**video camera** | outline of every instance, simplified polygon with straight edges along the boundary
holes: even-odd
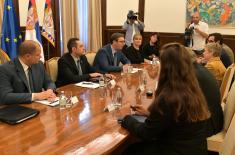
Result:
[[[127,15],[127,19],[137,20],[138,14],[138,12],[134,12],[133,10],[129,10],[128,14]]]
[[[194,31],[194,27],[188,27],[185,29],[184,38],[185,42],[185,46],[190,47],[191,41],[192,38],[191,38]]]
[[[194,28],[195,27],[188,27],[190,28],[186,28],[185,31],[185,36],[191,36],[193,34]]]

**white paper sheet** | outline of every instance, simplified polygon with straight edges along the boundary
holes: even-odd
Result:
[[[98,83],[88,82],[83,81],[83,82],[76,83],[75,85],[78,86],[86,88],[90,88],[94,89],[99,87],[100,85]]]
[[[44,100],[36,101],[35,102],[39,103],[50,106],[54,106],[59,105],[59,97],[56,97],[55,101],[49,102],[48,100]]]

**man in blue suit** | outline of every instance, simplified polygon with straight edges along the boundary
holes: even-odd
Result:
[[[19,53],[17,58],[0,66],[0,104],[9,104],[26,103],[30,103],[37,100],[42,100],[46,99],[50,100],[54,100],[56,96],[53,91],[56,89],[55,85],[46,73],[42,62],[40,62],[41,55],[41,51],[40,46],[37,42],[31,40],[27,40],[22,43],[19,47]]]
[[[125,43],[124,35],[120,33],[114,33],[113,35],[112,33],[111,40],[110,38],[111,44],[106,45],[100,49],[98,51],[95,57],[93,66],[94,65],[98,70],[105,72],[119,72],[123,70],[126,70],[128,66],[129,63],[130,65],[130,62],[125,55],[121,51]],[[119,65],[120,61],[123,65],[121,66]]]

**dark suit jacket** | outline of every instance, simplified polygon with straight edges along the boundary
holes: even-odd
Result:
[[[28,85],[28,84],[25,73],[21,64],[18,58],[13,59],[15,60],[6,63],[0,66],[0,102],[4,104],[28,103],[30,103],[32,95],[29,90]],[[51,89],[55,90],[55,85],[51,80],[45,71],[44,65],[40,62],[37,64],[35,64],[31,66],[32,70],[32,74],[34,89],[35,92],[41,92],[43,88],[44,90]]]
[[[96,55],[94,60],[94,64],[93,64],[96,68],[97,69],[104,72],[120,72],[122,69],[122,67],[118,66],[114,66],[114,58],[112,53],[111,44],[107,44],[109,45],[105,45],[103,48],[99,49]],[[123,64],[130,64],[130,62],[126,57],[121,51],[119,51],[115,54],[117,54],[117,63],[118,65],[121,61],[122,63]]]
[[[65,53],[58,61],[58,74],[56,83],[57,87],[59,87],[67,84],[80,82],[83,81],[89,80],[90,76],[89,73],[95,72],[95,68],[91,67],[87,60],[86,56],[84,55],[80,57],[80,63],[83,74],[84,75],[79,75],[79,71],[77,67],[73,58],[70,53]]]
[[[125,128],[132,134],[138,137],[142,140],[142,144],[137,147],[130,147],[124,154],[146,154],[169,155],[207,155],[206,132],[206,121],[196,122],[191,123],[187,122],[177,122],[173,120],[174,114],[171,106],[166,103],[162,100],[159,104],[162,110],[163,115],[156,110],[152,110],[147,118],[144,123],[138,121],[130,115],[125,116],[123,121],[121,125]]]
[[[221,100],[219,87],[214,77],[206,68],[199,64],[195,63],[194,62],[194,66],[197,78],[201,89],[204,95],[207,102],[207,104],[211,114],[211,117],[208,122],[208,127],[207,132],[208,130],[208,135],[206,136],[210,136],[215,134],[221,131],[223,127],[223,112],[221,106]]]

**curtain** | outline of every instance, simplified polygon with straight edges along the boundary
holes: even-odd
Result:
[[[61,19],[62,31],[63,35],[62,36],[62,42],[63,47],[62,48],[63,52],[68,52],[67,48],[67,44],[68,40],[72,37],[78,37],[79,39],[79,32],[78,17],[77,0],[62,0],[61,3],[61,11],[62,21]]]
[[[102,25],[101,4],[101,0],[89,0],[89,4],[88,11],[89,9],[88,24],[88,28],[89,26],[88,33],[88,39],[89,37],[88,46],[88,50],[90,51],[94,51],[96,52],[100,47],[101,49],[102,43]]]
[[[89,0],[78,0],[78,8],[79,24],[79,31],[80,35],[79,38],[84,44],[86,49],[88,49],[88,44],[89,40],[88,39],[88,33],[89,29],[88,26],[88,15],[89,11],[87,10],[89,9],[88,6]]]
[[[2,24],[3,16],[4,4],[4,0],[0,0],[0,38],[1,38]]]

